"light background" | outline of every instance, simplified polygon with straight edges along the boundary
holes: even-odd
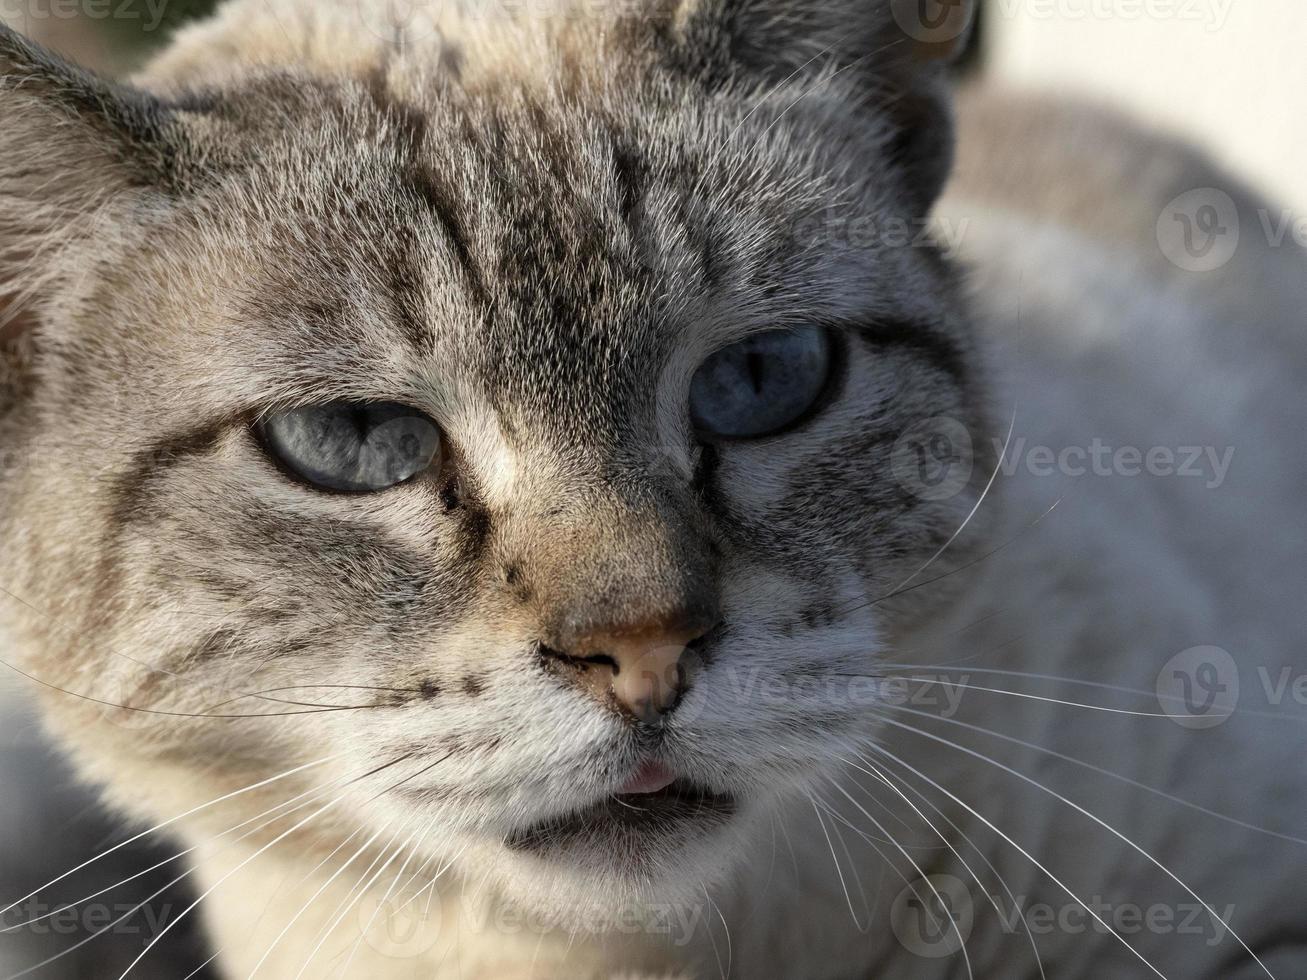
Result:
[[[987,0],[985,10],[984,71],[998,81],[1048,91],[1080,92],[1129,109],[1147,123],[1189,137],[1283,205],[1307,216],[1307,4],[1302,0]]]

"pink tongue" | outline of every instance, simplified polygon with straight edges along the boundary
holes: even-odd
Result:
[[[673,783],[677,777],[668,768],[660,763],[651,760],[643,763],[639,769],[623,786],[619,792],[624,795],[645,795],[659,792]]]

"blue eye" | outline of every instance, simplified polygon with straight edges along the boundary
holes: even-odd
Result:
[[[440,429],[426,415],[405,406],[388,403],[363,404],[336,402],[284,412],[269,419],[260,426],[267,446],[286,468],[309,483],[335,491],[358,494],[380,491],[405,482],[437,464],[442,444]]]
[[[832,371],[831,342],[826,330],[815,326],[791,330],[780,330],[758,334],[714,354],[696,373],[690,388],[690,412],[696,428],[704,435],[727,439],[750,439],[775,434],[795,424],[812,410],[826,390]]]

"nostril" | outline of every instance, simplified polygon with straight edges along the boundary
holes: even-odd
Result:
[[[574,658],[581,663],[599,666],[605,666],[611,669],[614,675],[618,674],[622,671],[617,660],[611,656],[606,654],[596,654],[596,655]]]
[[[541,664],[547,672],[586,691],[602,704],[638,721],[648,724],[656,724],[679,704],[686,682],[685,672],[679,660],[686,649],[681,643],[652,645],[614,640],[613,652],[571,654],[543,643],[538,643],[536,649]]]
[[[580,656],[566,653],[539,642],[536,646],[537,653],[543,660],[575,666],[600,666],[607,667],[615,674],[621,671],[618,662],[611,656],[603,653],[585,656]]]

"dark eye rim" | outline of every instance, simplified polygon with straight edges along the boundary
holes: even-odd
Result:
[[[725,435],[704,430],[696,423],[691,412],[691,424],[697,441],[705,445],[760,444],[790,436],[812,423],[842,396],[848,376],[848,338],[845,329],[828,324],[810,324],[820,329],[827,343],[829,361],[828,372],[821,391],[805,411],[780,428],[760,435]],[[713,352],[709,357],[715,356],[720,350],[729,349],[729,344]]]
[[[438,476],[448,458],[449,451],[444,430],[429,413],[408,403],[381,399],[372,401],[341,399],[327,401],[280,405],[272,409],[249,413],[246,418],[246,426],[262,457],[287,481],[299,487],[324,496],[350,498],[373,497]],[[307,408],[325,407],[330,405],[389,406],[403,408],[428,419],[439,434],[440,450],[437,457],[442,465],[435,470],[430,466],[409,478],[386,487],[375,489],[351,490],[338,488],[314,482],[292,468],[274,446],[266,431],[267,423],[278,415]]]

